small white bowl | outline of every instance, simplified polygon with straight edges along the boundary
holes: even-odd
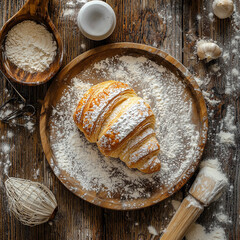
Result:
[[[106,3],[101,1],[91,1],[87,3],[86,3],[79,11],[77,19],[78,25],[83,35],[90,39],[95,40],[102,40],[106,38],[111,35],[115,28],[116,24],[116,17],[115,13],[109,4]]]

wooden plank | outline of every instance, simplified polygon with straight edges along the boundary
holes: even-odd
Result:
[[[240,68],[238,57],[232,51],[233,46],[232,41],[236,35],[240,35],[236,31],[233,21],[234,17],[230,19],[221,20],[211,15],[212,11],[212,1],[203,0],[199,1],[191,1],[185,0],[183,3],[183,32],[184,54],[183,63],[198,77],[203,81],[201,88],[205,94],[206,98],[211,99],[207,101],[209,117],[209,136],[205,151],[204,158],[218,158],[222,165],[224,171],[228,177],[230,182],[230,186],[218,201],[206,209],[198,221],[208,228],[215,225],[222,227],[225,231],[227,239],[239,239],[240,230],[239,227],[239,188],[240,184],[239,177],[239,172],[240,162],[236,160],[239,159],[239,135],[236,135],[236,146],[220,144],[215,144],[220,141],[217,135],[219,133],[222,120],[225,117],[228,106],[233,106],[234,110],[236,126],[239,128],[239,98],[240,94],[238,81],[231,73],[233,68]],[[203,38],[216,41],[223,48],[223,52],[229,52],[230,56],[229,61],[223,58],[207,63],[203,61],[199,61],[196,55],[196,42]],[[222,212],[227,215],[232,222],[230,224],[218,222],[215,216],[217,212]],[[239,2],[235,0],[236,8],[239,13]],[[232,92],[228,94],[227,85],[230,85]],[[216,104],[210,100],[215,100],[220,101]],[[219,70],[213,70],[219,67]],[[234,48],[238,48],[239,53],[239,46]]]
[[[37,123],[32,133],[25,128],[12,128],[5,124],[0,123],[1,132],[5,137],[10,130],[15,136],[11,139],[5,139],[4,142],[8,142],[13,149],[10,154],[9,158],[11,162],[11,166],[9,169],[9,176],[21,177],[38,181],[43,183],[51,189],[55,195],[57,199],[59,207],[58,212],[55,219],[50,226],[48,223],[32,228],[26,227],[21,224],[6,211],[7,205],[5,194],[1,194],[0,201],[1,206],[0,215],[0,239],[20,239],[79,239],[102,239],[103,234],[102,229],[102,209],[86,202],[80,199],[67,190],[54,175],[47,162],[43,153],[39,135],[38,122],[40,110],[40,103],[36,104],[38,110],[37,115],[34,119]],[[49,8],[50,16],[54,23],[60,31],[63,40],[66,53],[63,65],[64,65],[82,52],[84,50],[80,47],[81,43],[86,45],[86,49],[94,47],[95,43],[91,42],[82,36],[77,29],[76,24],[64,19],[58,16],[62,16],[64,7],[67,1],[56,1],[51,1]],[[40,102],[44,97],[49,83],[36,88],[32,88],[20,86],[16,86],[31,103]],[[2,13],[0,17],[0,26],[19,9],[23,5],[24,1],[11,1],[5,0],[0,2],[0,8]],[[0,90],[4,90],[6,86],[6,82],[1,80]],[[6,99],[3,94],[1,101]],[[3,168],[1,168],[1,175],[3,175]],[[5,174],[2,179],[6,179]]]
[[[206,93],[212,93],[211,99],[221,101],[215,105],[208,103],[208,107],[211,117],[208,143],[204,156],[206,158],[218,157],[222,162],[223,168],[230,178],[230,184],[233,188],[233,192],[227,191],[218,202],[207,208],[198,221],[205,225],[218,224],[225,228],[227,239],[240,239],[239,213],[240,193],[239,156],[240,142],[239,135],[236,136],[237,147],[229,146],[215,146],[216,139],[221,119],[225,116],[228,104],[235,106],[236,124],[240,127],[240,114],[239,91],[232,94],[226,94],[226,86],[237,87],[237,78],[231,75],[227,78],[227,72],[231,72],[232,68],[240,69],[238,57],[239,47],[237,53],[231,52],[234,47],[230,43],[237,30],[232,25],[233,19],[223,20],[214,19],[213,23],[209,17],[211,10],[211,1],[203,0],[196,1],[184,0],[180,1],[168,0],[106,0],[114,9],[117,15],[117,26],[112,36],[105,41],[95,42],[86,39],[79,31],[75,21],[77,10],[74,10],[74,17],[65,14],[68,0],[51,0],[49,6],[50,16],[58,29],[63,40],[66,53],[64,60],[64,65],[84,51],[93,47],[112,42],[128,41],[142,43],[158,47],[168,52],[186,65],[192,73],[201,78],[204,82],[201,87]],[[9,158],[12,165],[9,169],[9,176],[16,176],[36,180],[44,183],[53,190],[59,203],[59,211],[52,225],[46,224],[33,228],[25,227],[8,214],[5,194],[1,194],[0,201],[0,239],[114,239],[154,239],[146,228],[150,225],[154,226],[158,232],[162,231],[168,223],[173,212],[170,199],[182,199],[182,192],[161,203],[146,209],[136,211],[120,212],[101,209],[81,200],[68,191],[55,177],[44,157],[37,127],[31,132],[25,128],[11,128],[5,124],[0,123],[1,134],[5,139],[0,139],[0,143],[8,143],[12,148]],[[202,37],[215,39],[225,49],[230,50],[230,62],[224,63],[222,59],[206,64],[198,60],[195,53],[195,45],[197,40]],[[0,27],[23,5],[24,0],[1,0],[0,5]],[[32,102],[43,99],[49,84],[36,88],[20,87],[21,92]],[[232,220],[232,224],[221,224],[217,222],[214,216],[222,207]],[[4,165],[0,166],[0,178],[7,179],[3,174],[7,159],[3,158]],[[221,69],[215,73],[212,69],[216,63],[221,65]],[[8,87],[5,81],[0,81],[0,91]],[[14,135],[13,139],[6,137],[8,131],[12,131]],[[0,102],[2,102],[8,97],[3,92]],[[240,1],[235,1],[236,8],[240,10]],[[184,188],[186,194],[191,183]],[[40,108],[40,104],[38,104],[38,115]]]
[[[169,53],[181,61],[182,59],[182,24],[181,20],[182,16],[182,6],[181,1],[153,1],[143,0],[139,1],[123,0],[106,0],[114,9],[117,16],[117,24],[116,29],[111,36],[110,40],[137,42],[157,47]],[[135,239],[153,239],[154,237],[148,232],[148,226],[152,225],[159,233],[165,229],[169,221],[169,216],[173,215],[173,209],[171,205],[171,198],[163,202],[152,207],[136,211],[118,211],[104,210],[105,214],[105,228],[106,235],[105,239],[117,240],[122,239],[126,240]],[[181,199],[181,191],[173,198]]]

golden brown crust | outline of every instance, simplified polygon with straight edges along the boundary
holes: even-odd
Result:
[[[151,108],[144,100],[137,96],[133,89],[126,84],[110,80],[106,82],[99,83],[88,90],[80,101],[74,114],[73,117],[76,124],[90,142],[97,142],[99,149],[105,156],[118,157],[123,161],[131,168],[136,168],[145,173],[150,173],[160,170],[160,163],[156,155],[160,152],[160,147],[153,130],[155,122],[155,118]]]

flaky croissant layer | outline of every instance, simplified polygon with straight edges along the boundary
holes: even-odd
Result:
[[[121,82],[111,80],[95,85],[86,92],[80,101],[73,116],[75,122],[78,127],[84,134],[88,141],[97,143],[99,149],[103,155],[117,158],[119,157],[128,167],[137,169],[145,173],[152,173],[160,170],[160,162],[157,156],[160,150],[160,147],[154,131],[155,118],[151,108],[142,98],[138,97],[132,88]]]

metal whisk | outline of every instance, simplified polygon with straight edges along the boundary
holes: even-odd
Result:
[[[35,114],[36,110],[34,106],[28,103],[27,102],[26,100],[13,85],[10,81],[10,80],[6,78],[11,87],[13,91],[12,90],[11,98],[9,99],[4,103],[0,106],[0,116],[0,121],[7,123],[11,123],[14,119],[19,118],[29,118]],[[3,111],[4,113],[4,109],[8,109],[7,105],[16,107],[18,108],[13,111],[11,111],[7,114],[1,114]],[[22,124],[18,124],[14,123],[17,125],[21,125]]]

